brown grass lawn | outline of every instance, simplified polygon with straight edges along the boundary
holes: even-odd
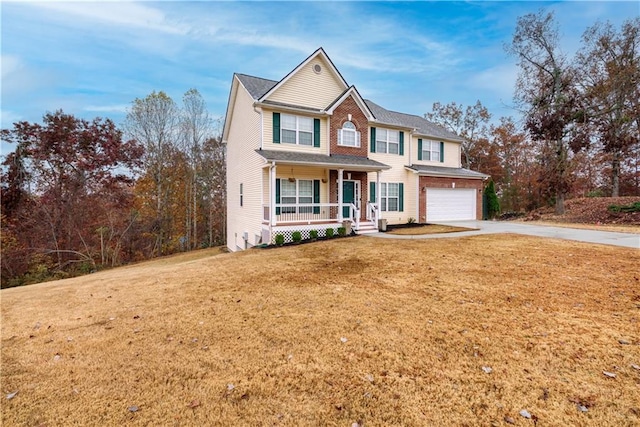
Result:
[[[425,224],[427,225],[413,227],[401,228],[393,229],[388,231],[387,234],[398,235],[417,235],[436,234],[457,232],[468,231],[473,231],[478,229],[453,226],[442,225],[438,224]]]
[[[518,414],[523,408],[538,419],[538,426],[636,426],[640,424],[640,256],[638,250],[512,235],[485,235],[456,239],[399,240],[358,237],[283,248],[202,257],[195,255],[165,259],[77,278],[2,291],[2,426],[75,425],[121,426],[288,425],[373,426],[506,425],[505,416],[518,425],[534,425]],[[10,401],[5,395],[17,391]]]

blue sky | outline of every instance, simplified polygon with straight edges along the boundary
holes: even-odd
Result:
[[[349,84],[355,84],[362,96],[392,110],[420,115],[431,110],[433,102],[472,104],[479,98],[490,110],[496,119],[503,115],[517,115],[511,107],[514,83],[517,75],[516,60],[504,54],[503,44],[510,41],[518,16],[543,9],[555,11],[561,30],[563,51],[570,55],[578,48],[583,31],[598,20],[609,20],[618,27],[626,19],[640,14],[638,2],[281,2],[225,2],[203,1],[130,2],[116,1],[86,2],[1,2],[2,46],[1,126],[8,129],[15,120],[39,121],[45,112],[60,109],[84,118],[108,117],[121,124],[132,101],[155,91],[165,91],[179,103],[185,91],[195,87],[203,95],[213,116],[224,115],[233,72],[279,80],[321,45]]]

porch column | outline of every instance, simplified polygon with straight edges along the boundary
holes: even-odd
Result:
[[[376,213],[376,220],[380,219],[381,217],[381,189],[380,176],[381,172],[380,171],[376,171],[376,206],[377,204]],[[375,224],[376,227],[378,227],[378,224]]]
[[[338,217],[337,215],[338,222],[342,222],[343,218],[343,179],[344,170],[339,168],[338,173],[338,205],[339,203],[338,210]]]
[[[276,225],[276,166],[274,162],[270,168],[270,204],[269,209],[270,223],[271,227]]]

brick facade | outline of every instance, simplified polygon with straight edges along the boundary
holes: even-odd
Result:
[[[419,181],[419,222],[426,223],[427,212],[426,211],[426,194],[425,187],[430,188],[453,188],[453,184],[455,183],[455,188],[463,189],[467,189],[471,188],[476,189],[476,220],[482,220],[482,197],[483,181],[481,180],[457,178],[446,178],[438,177],[420,176]]]
[[[347,155],[366,157],[368,156],[368,121],[365,115],[358,106],[351,94],[340,105],[336,107],[330,120],[330,154]],[[361,147],[350,147],[340,146],[337,144],[338,136],[338,131],[348,119],[348,114],[351,114],[351,122],[355,125],[356,129],[361,135]]]

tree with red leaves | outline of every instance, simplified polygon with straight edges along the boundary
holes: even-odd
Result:
[[[88,269],[97,268],[96,263],[104,262],[105,258],[100,256],[100,228],[123,227],[113,221],[114,215],[129,218],[131,202],[130,186],[134,183],[134,175],[143,154],[143,147],[134,141],[123,141],[122,134],[111,120],[96,119],[89,121],[58,111],[44,115],[42,124],[23,122],[15,123],[12,130],[2,130],[2,141],[16,146],[15,150],[7,155],[3,161],[2,186],[2,202],[4,226],[17,241],[13,247],[20,248],[23,256],[60,272],[72,270],[76,264]],[[12,269],[14,275],[25,275],[33,266],[26,262],[27,267],[18,270]],[[3,253],[3,280],[8,270],[5,266]]]

